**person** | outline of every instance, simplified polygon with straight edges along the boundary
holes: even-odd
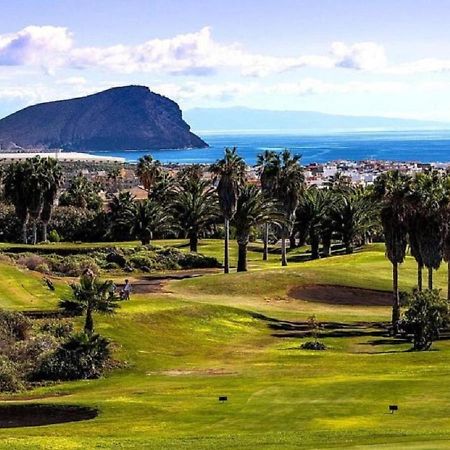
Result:
[[[121,296],[123,300],[129,300],[132,289],[131,285],[128,279],[126,279],[125,282],[125,284],[122,290],[121,294],[122,294]]]
[[[113,299],[116,292],[117,288],[113,280],[109,280],[108,283],[108,291],[109,299]]]

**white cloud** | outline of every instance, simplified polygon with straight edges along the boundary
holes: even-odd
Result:
[[[387,60],[383,46],[380,45],[374,42],[367,42],[357,43],[350,46],[342,42],[334,42],[332,45],[332,53],[336,60],[335,65],[338,67],[360,70],[365,70],[370,71],[382,69],[386,66]]]
[[[63,27],[43,26],[29,26],[15,33],[0,35],[0,65],[10,65],[41,66],[50,69],[64,63],[66,59],[67,53],[72,47],[72,39],[71,35],[67,29]]]
[[[162,72],[174,74],[204,75],[213,73],[220,69],[236,69],[246,76],[262,76],[307,67],[330,69],[334,67],[342,67],[350,69],[369,70],[377,69],[385,64],[384,48],[372,42],[349,45],[339,42],[333,44],[328,55],[300,55],[288,57],[279,57],[248,52],[238,43],[221,43],[212,38],[211,28],[207,27],[193,33],[182,34],[166,39],[153,39],[137,45],[126,45],[120,44],[107,47],[75,47],[71,34],[66,28],[49,26],[31,26],[15,33],[0,35],[0,65],[18,65],[41,66],[51,70],[61,66],[80,69],[99,68],[122,73],[142,73]]]

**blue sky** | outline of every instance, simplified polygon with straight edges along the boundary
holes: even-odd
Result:
[[[113,86],[131,84],[142,84],[177,101],[183,109],[199,106],[217,107],[238,105],[266,109],[310,110],[341,114],[409,117],[450,121],[450,0],[375,0],[371,1],[355,0],[230,0],[226,1],[208,0],[107,0],[0,0],[0,117],[33,103],[88,94]]]

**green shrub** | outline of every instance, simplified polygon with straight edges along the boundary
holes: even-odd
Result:
[[[413,335],[413,349],[418,351],[427,350],[431,347],[433,341],[439,338],[440,329],[448,322],[449,316],[449,306],[447,301],[441,298],[438,290],[428,290],[420,291],[416,290],[409,297],[408,308],[400,325],[404,331]]]
[[[49,319],[42,322],[39,327],[39,332],[48,334],[58,339],[65,338],[69,337],[73,330],[73,324],[68,320],[64,319]]]
[[[55,230],[54,229],[50,231],[48,235],[48,239],[50,242],[57,243],[61,241],[61,239],[59,233]]]
[[[10,338],[16,340],[23,340],[27,338],[31,329],[31,321],[22,314],[20,313],[0,310],[0,335],[6,338]]]
[[[72,336],[65,342],[52,354],[42,360],[39,366],[33,375],[33,380],[69,380],[98,378],[104,371],[110,358],[109,340],[97,335],[90,336],[84,333],[79,333]]]
[[[220,263],[215,257],[206,256],[196,253],[187,253],[182,255],[184,256],[178,260],[178,264],[183,268],[217,268],[222,267]]]
[[[18,264],[25,267],[30,270],[36,270],[36,267],[46,264],[46,262],[45,258],[39,255],[30,253],[19,254],[17,260],[17,264]]]
[[[24,386],[19,374],[18,370],[12,362],[5,358],[0,356],[0,392],[16,392],[24,388]]]

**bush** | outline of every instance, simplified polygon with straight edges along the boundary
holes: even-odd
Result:
[[[48,239],[50,242],[57,243],[61,241],[61,239],[59,233],[55,230],[51,230],[48,235]]]
[[[448,302],[441,298],[438,290],[427,290],[421,291],[415,290],[409,297],[408,308],[404,315],[403,321],[399,324],[402,330],[413,335],[413,349],[418,351],[427,350],[431,347],[433,341],[439,338],[439,334],[440,330],[448,320],[449,316],[449,309]]]
[[[35,254],[28,253],[26,254],[22,254],[18,257],[17,262],[18,264],[27,268],[30,270],[35,270],[39,266],[45,265],[47,263],[46,262],[45,258],[39,255]]]
[[[10,361],[4,357],[0,357],[0,392],[16,392],[24,388],[24,386],[21,380],[18,372],[14,364]]]
[[[220,262],[216,258],[202,255],[197,253],[186,253],[178,262],[182,268],[220,268],[221,266]]]
[[[309,350],[326,350],[326,348],[327,348],[325,344],[319,341],[315,340],[316,341],[308,341],[302,344],[301,347],[302,349]]]
[[[34,374],[32,379],[39,380],[69,380],[98,378],[104,371],[110,358],[109,340],[97,335],[90,336],[84,333],[79,333],[72,336],[65,342],[52,354],[42,360],[40,365]]]
[[[41,333],[45,333],[53,336],[58,339],[65,338],[69,337],[73,330],[73,323],[67,320],[55,319],[47,319],[40,325],[39,330]]]
[[[27,338],[29,334],[31,327],[31,322],[26,317],[19,313],[0,310],[0,335],[4,339],[23,340]]]
[[[34,270],[41,273],[45,274],[49,274],[51,272],[50,268],[47,263],[43,263],[36,266]]]

